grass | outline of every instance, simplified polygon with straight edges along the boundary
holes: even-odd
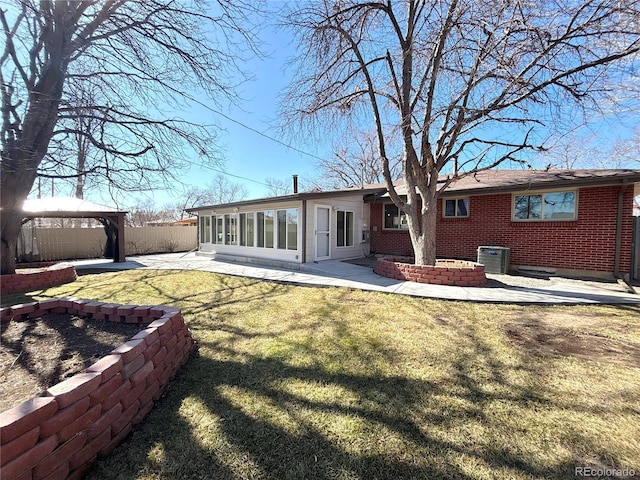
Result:
[[[640,308],[628,306],[532,307],[436,301],[339,288],[296,287],[201,272],[131,271],[81,276],[75,283],[31,294],[33,298],[73,296],[127,304],[168,304],[180,307],[200,347],[200,355],[190,361],[143,424],[107,458],[99,460],[87,477],[94,479],[492,479],[573,478],[575,466],[628,468],[640,473],[640,366],[540,353],[512,343],[504,327],[515,319],[587,317],[600,321],[592,333],[640,349]],[[25,301],[29,298],[6,297],[2,303]]]

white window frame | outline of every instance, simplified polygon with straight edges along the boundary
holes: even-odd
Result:
[[[336,212],[336,248],[350,248],[355,246],[355,212],[348,210],[338,209]],[[340,235],[339,236],[340,231],[338,227],[338,217],[340,216],[340,212],[344,214],[344,222],[343,231],[344,235],[342,239],[343,241],[343,245],[339,245]],[[349,231],[347,228],[347,214],[351,214],[352,219],[351,223],[352,229],[351,227],[350,243],[348,242],[349,238]]]
[[[511,219],[514,222],[551,222],[576,221],[578,218],[578,189],[556,189],[554,190],[547,190],[533,191],[517,192],[512,194]],[[544,214],[545,196],[551,194],[556,194],[559,193],[574,193],[574,206],[573,217],[561,218],[544,218]],[[516,197],[522,197],[525,196],[541,196],[541,209],[540,218],[530,218],[524,219],[516,217]]]
[[[470,215],[470,197],[459,197],[443,198],[442,209],[442,218],[468,218]],[[454,215],[447,215],[446,206],[447,201],[455,201],[455,208]],[[466,200],[466,215],[458,215],[458,202]]]

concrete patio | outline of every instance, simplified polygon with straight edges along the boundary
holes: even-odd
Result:
[[[617,282],[576,280],[556,277],[550,278],[534,278],[511,275],[488,274],[489,282],[486,287],[461,287],[421,284],[390,279],[378,276],[368,267],[332,260],[299,265],[300,269],[296,270],[217,260],[192,253],[174,253],[129,257],[122,263],[113,263],[109,260],[95,259],[69,262],[79,271],[96,269],[107,270],[152,269],[198,270],[297,285],[322,287],[335,286],[438,299],[481,302],[529,304],[640,304],[640,296],[630,292]]]

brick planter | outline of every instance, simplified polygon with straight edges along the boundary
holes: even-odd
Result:
[[[0,293],[4,295],[8,294],[35,291],[75,281],[77,277],[75,268],[71,266],[65,267],[56,267],[36,272],[17,273],[13,274],[0,276]]]
[[[67,313],[118,322],[138,323],[147,327],[81,373],[77,374],[50,388],[42,394],[0,414],[0,439],[2,451],[0,473],[2,480],[24,479],[79,478],[97,457],[108,455],[151,410],[181,366],[185,364],[196,345],[178,309],[166,306],[145,306],[108,304],[78,299],[58,299],[13,306],[0,309],[0,323],[26,320],[50,313]]]
[[[436,266],[419,266],[413,264],[414,259],[410,257],[386,257],[377,259],[374,271],[378,275],[399,280],[410,281],[421,283],[456,286],[483,286],[487,282],[484,266],[480,264],[468,261],[450,260],[437,260]]]

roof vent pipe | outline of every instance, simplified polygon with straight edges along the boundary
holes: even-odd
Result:
[[[298,176],[299,175],[296,174],[292,175],[293,185],[293,193],[296,194],[298,193]]]

